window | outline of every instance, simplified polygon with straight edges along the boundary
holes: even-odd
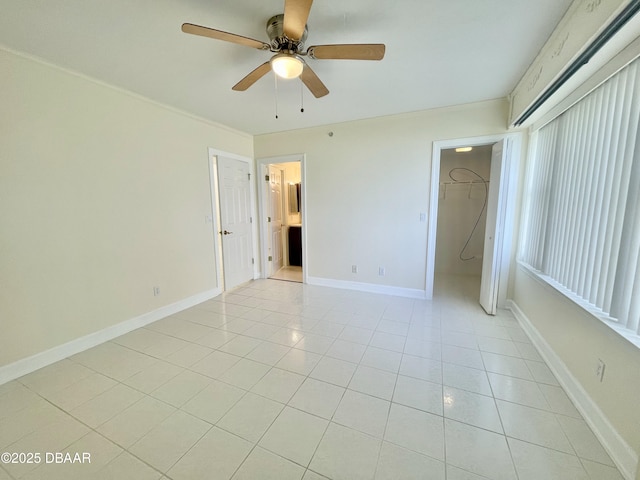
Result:
[[[535,151],[529,165],[519,260],[557,288],[593,312],[613,323],[625,336],[637,338],[640,333],[640,138],[638,132],[640,117],[640,60],[635,60],[562,114],[533,134]]]

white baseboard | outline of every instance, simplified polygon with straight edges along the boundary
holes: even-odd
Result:
[[[306,283],[313,285],[352,290],[397,296],[421,299],[426,299],[426,290],[413,289],[383,285],[349,281],[322,278],[307,276]]]
[[[508,299],[507,308],[512,312],[556,377],[574,404],[614,462],[626,480],[636,480],[636,472],[638,468],[638,455],[619,434],[609,421],[601,410],[578,381],[572,374],[560,357],[554,351],[524,313],[514,301]]]
[[[7,365],[0,367],[0,385],[10,381],[71,356],[161,319],[196,305],[214,297],[222,292],[218,289],[206,291],[114,325],[63,344]]]

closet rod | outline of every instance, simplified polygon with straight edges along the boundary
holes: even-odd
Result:
[[[463,185],[482,184],[489,184],[489,181],[484,181],[474,180],[472,181],[450,181],[440,182],[440,185]]]

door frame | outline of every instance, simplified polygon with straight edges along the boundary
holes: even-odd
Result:
[[[307,219],[306,212],[306,177],[305,154],[291,154],[291,155],[268,157],[264,157],[256,159],[257,182],[258,214],[258,225],[260,236],[260,256],[261,278],[269,278],[268,253],[268,239],[267,210],[265,203],[266,193],[265,183],[262,179],[257,177],[262,177],[265,167],[270,164],[274,164],[300,162],[301,172],[301,201],[300,210],[302,221],[302,245],[303,283],[307,283],[308,272],[306,232]]]
[[[502,165],[498,195],[497,213],[499,217],[498,224],[504,227],[497,232],[495,238],[497,244],[501,244],[501,255],[498,262],[499,268],[497,279],[498,287],[498,306],[502,307],[506,304],[510,262],[512,253],[512,247],[514,232],[514,220],[518,174],[521,157],[523,133],[519,132],[445,140],[433,142],[431,174],[426,269],[425,295],[426,299],[432,299],[435,279],[435,266],[440,174],[441,150],[466,146],[493,145],[501,140],[505,140],[505,144],[510,143],[511,155]]]
[[[220,292],[224,292],[226,288],[224,281],[224,264],[222,250],[222,236],[220,232],[220,203],[218,179],[218,156],[226,157],[248,163],[251,177],[255,179],[255,165],[252,158],[209,147],[208,152],[209,181],[210,189],[211,211],[211,216],[206,216],[206,222],[212,224],[212,230],[214,249],[214,267],[216,279],[216,287]],[[256,218],[255,205],[255,189],[253,180],[250,184],[250,195],[252,226],[251,232],[252,240],[253,279],[259,278],[256,260],[257,256],[256,245],[257,231],[255,221],[252,220]]]

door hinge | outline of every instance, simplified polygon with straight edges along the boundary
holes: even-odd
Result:
[[[268,261],[272,261],[272,256],[268,256]]]
[[[267,222],[270,223],[271,221],[271,217],[267,217]]]
[[[251,178],[251,173],[246,174],[248,175],[248,179],[250,182]]]
[[[252,265],[255,264],[255,261],[253,257],[251,260]]]
[[[268,182],[269,182],[270,178],[268,174],[266,175],[265,176],[265,181]]]
[[[250,223],[252,223],[252,217],[250,217],[249,220]]]

